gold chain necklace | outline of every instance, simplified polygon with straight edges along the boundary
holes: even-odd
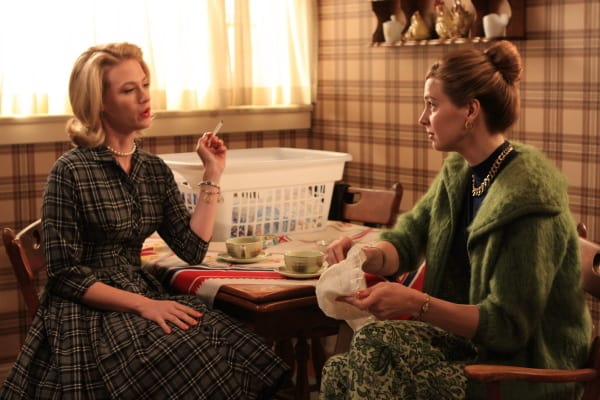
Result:
[[[128,152],[122,152],[115,149],[110,146],[106,146],[108,150],[112,153],[117,156],[124,157],[130,156],[134,154],[137,148],[136,144],[134,142],[132,150],[131,150]]]
[[[496,175],[503,161],[510,152],[514,149],[512,145],[509,145],[502,151],[494,162],[488,173],[484,179],[479,186],[475,186],[475,177],[476,176],[472,175],[472,196],[477,197],[481,196],[488,188]]]

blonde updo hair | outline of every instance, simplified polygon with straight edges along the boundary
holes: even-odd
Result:
[[[447,54],[444,58],[432,65],[426,77],[438,79],[442,82],[443,91],[457,107],[466,106],[473,99],[478,99],[485,113],[485,123],[490,132],[503,132],[513,125],[517,120],[520,106],[520,97],[518,87],[522,72],[522,64],[520,55],[515,45],[508,41],[503,40],[494,43],[482,52],[472,48],[461,49]]]
[[[101,116],[103,105],[103,94],[107,84],[105,78],[107,68],[114,66],[125,60],[133,59],[139,62],[149,80],[150,76],[148,67],[143,58],[142,50],[138,46],[124,42],[93,46],[79,56],[74,65],[69,82],[69,97],[74,117],[67,122],[66,130],[71,140],[75,145],[85,147],[95,147],[103,144],[105,139],[105,133],[102,127]]]

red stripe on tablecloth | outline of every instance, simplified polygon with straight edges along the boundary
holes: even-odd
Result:
[[[352,240],[355,241],[361,239],[373,231],[373,228],[369,228],[351,237]]]
[[[273,271],[242,271],[212,270],[181,270],[176,273],[171,282],[171,287],[182,293],[195,294],[197,290],[207,279],[230,278],[272,279],[284,279],[285,277],[278,273]]]

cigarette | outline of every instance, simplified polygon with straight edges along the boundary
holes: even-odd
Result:
[[[218,132],[219,132],[223,125],[223,120],[220,120],[215,127],[212,132],[213,136],[212,136],[213,138],[217,136]],[[210,132],[204,132],[203,136],[201,137],[204,137]]]
[[[213,130],[213,137],[215,137],[221,129],[223,125],[223,120],[220,120],[217,124]]]

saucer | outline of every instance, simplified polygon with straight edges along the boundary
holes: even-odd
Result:
[[[282,275],[283,275],[289,278],[298,279],[305,279],[318,278],[326,268],[325,266],[322,266],[319,270],[314,273],[298,273],[290,271],[285,265],[277,268],[276,271]]]
[[[255,257],[249,258],[237,258],[233,257],[227,253],[220,253],[217,255],[217,259],[227,262],[231,263],[242,264],[248,264],[263,261],[268,258],[269,254],[264,252]]]

